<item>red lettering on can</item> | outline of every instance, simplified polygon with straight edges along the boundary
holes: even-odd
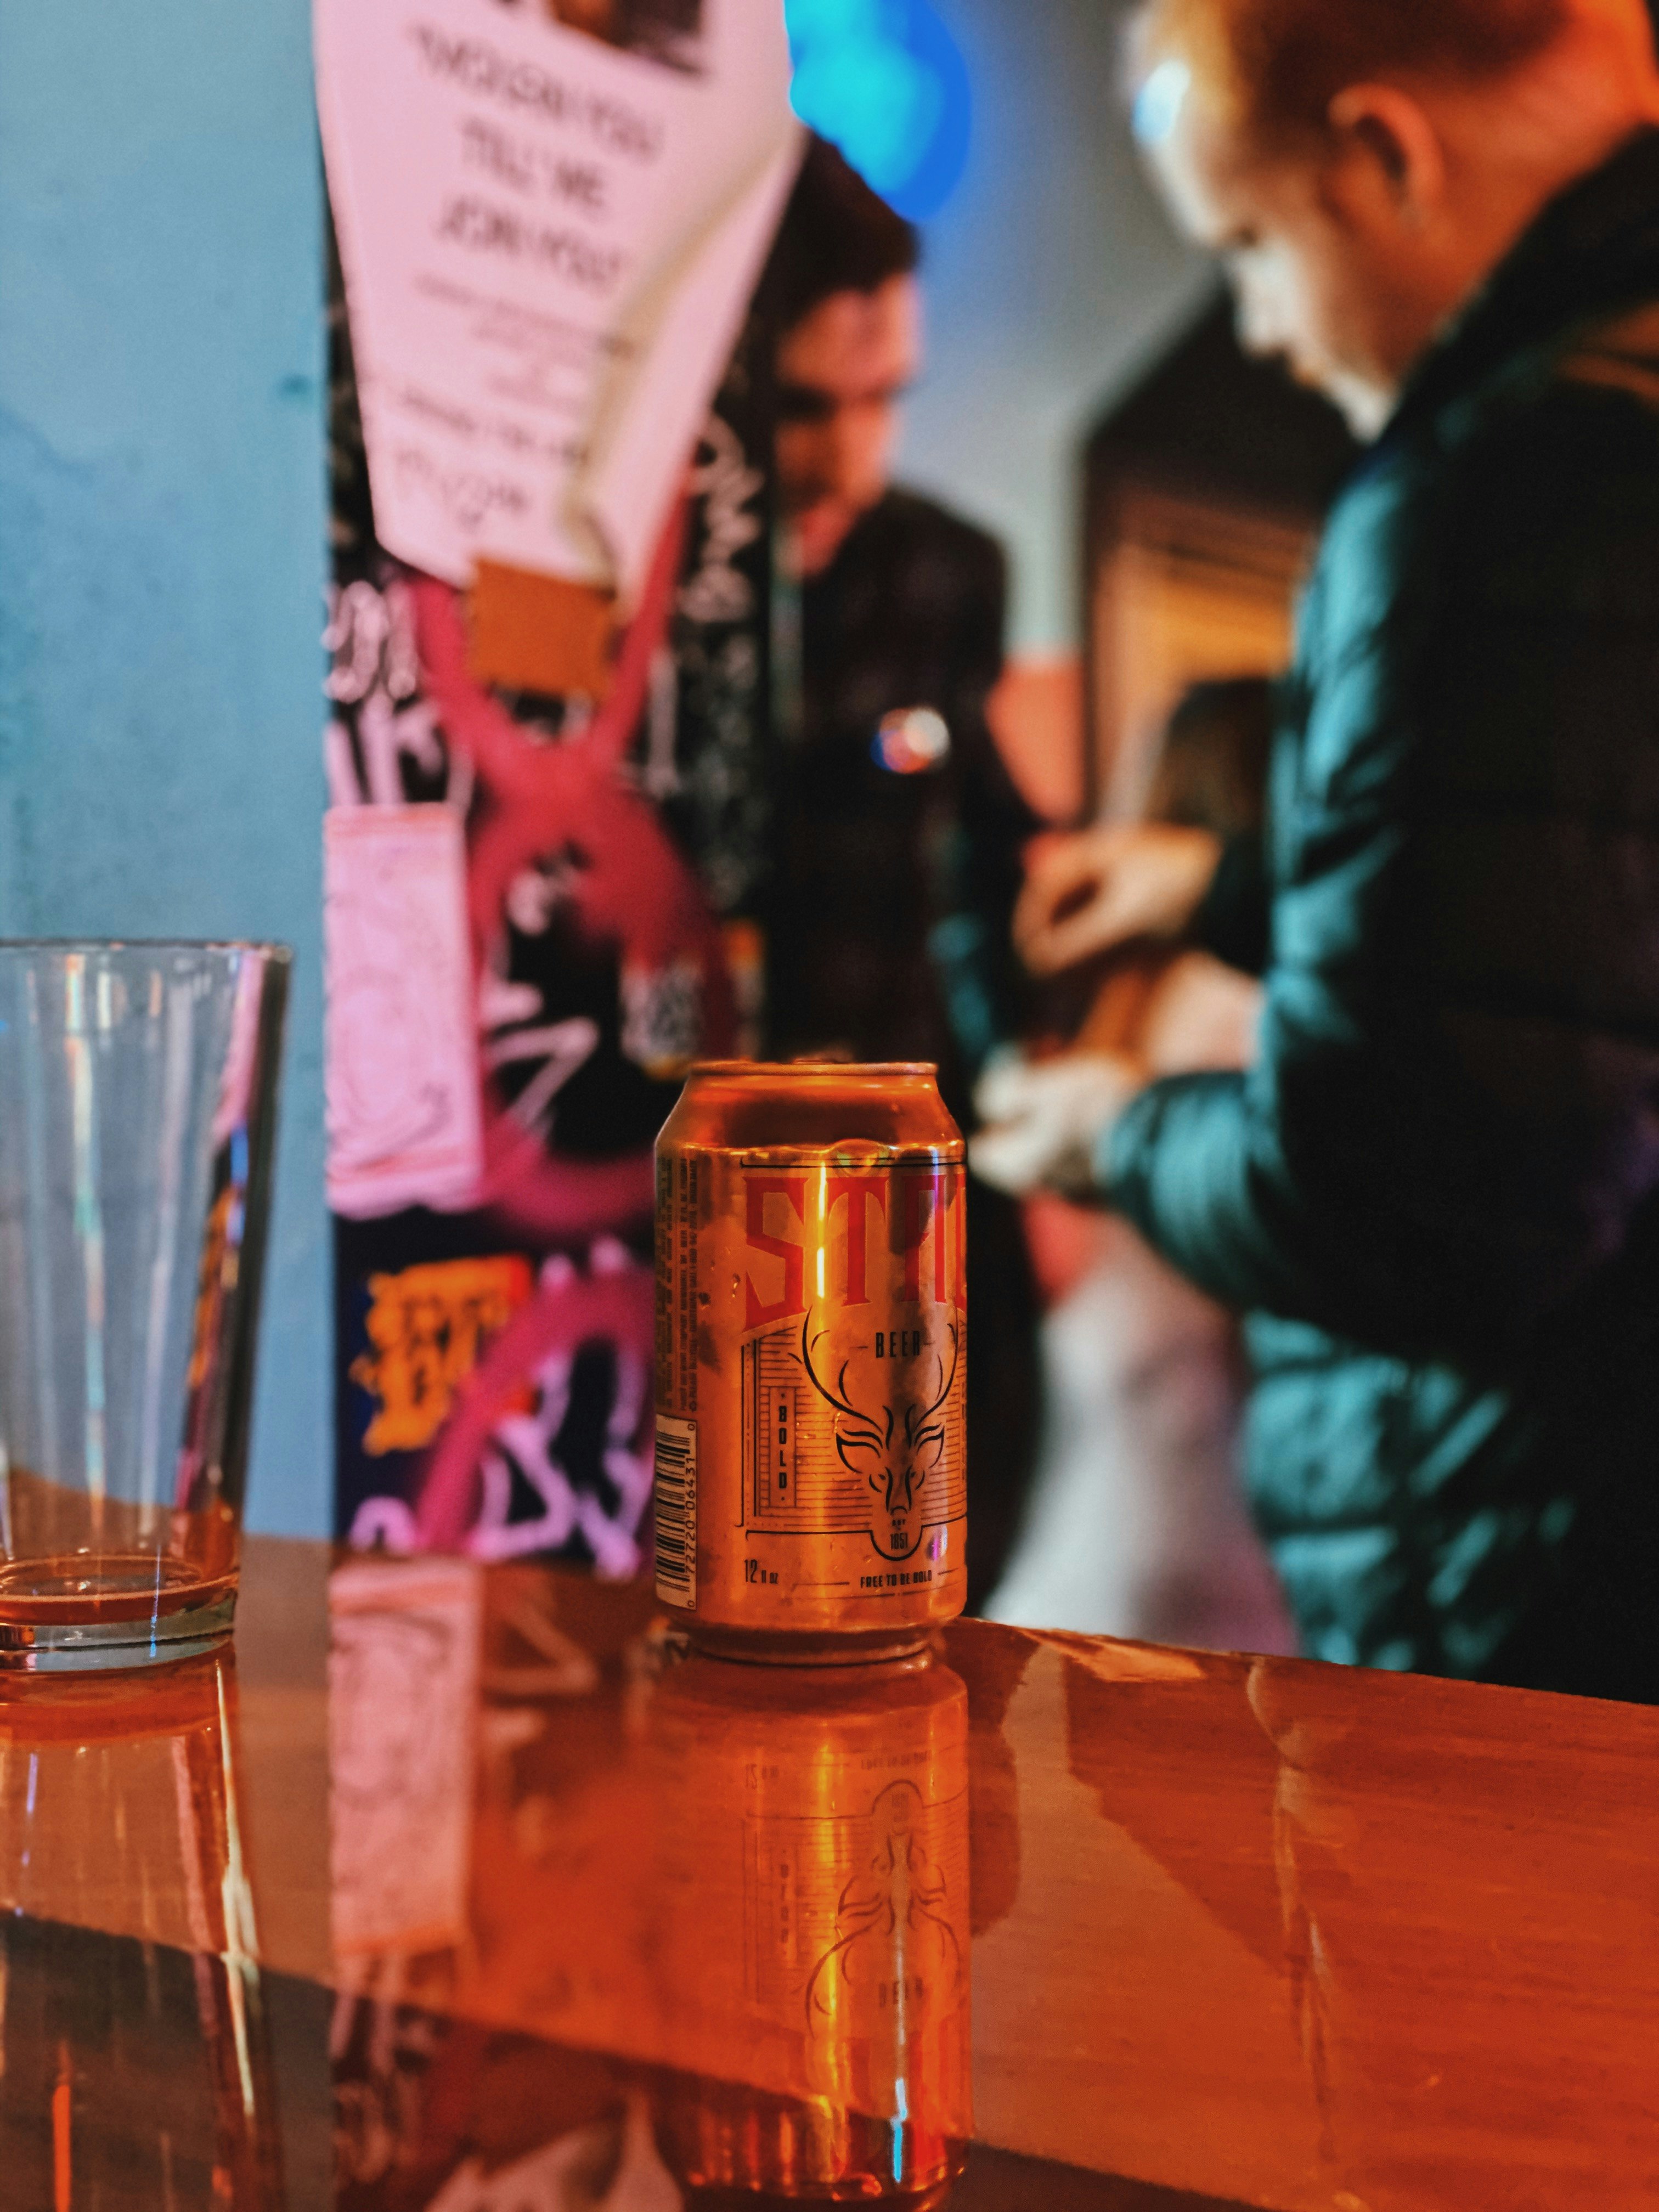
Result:
[[[765,1232],[764,1203],[769,1196],[783,1197],[805,1226],[805,1176],[746,1176],[746,1240],[750,1248],[781,1260],[784,1267],[782,1297],[769,1304],[759,1297],[751,1276],[745,1277],[747,1330],[770,1325],[805,1313],[803,1245]]]
[[[884,1183],[867,1176],[830,1176],[828,1182],[826,1216],[832,1216],[840,1201],[847,1200],[845,1304],[850,1306],[869,1303],[867,1255],[868,1249],[866,1198],[873,1199],[885,1219],[888,1199]]]
[[[904,1192],[902,1231],[904,1265],[902,1301],[919,1304],[921,1296],[921,1253],[923,1242],[931,1225],[933,1246],[933,1296],[938,1304],[945,1304],[949,1287],[946,1231],[948,1197],[944,1173],[937,1171],[930,1176],[908,1176],[902,1178]]]

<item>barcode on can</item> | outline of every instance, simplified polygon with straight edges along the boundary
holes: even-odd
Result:
[[[687,1610],[696,1610],[696,1586],[697,1473],[696,1422],[659,1415],[656,1423],[655,1468],[655,1565],[657,1596]]]

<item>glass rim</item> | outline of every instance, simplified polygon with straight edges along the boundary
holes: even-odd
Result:
[[[104,954],[125,951],[200,954],[255,953],[290,965],[295,958],[294,947],[276,940],[224,939],[200,939],[134,936],[106,939],[88,938],[0,938],[0,960],[10,955],[31,953]]]
[[[862,1061],[823,1060],[805,1056],[783,1061],[736,1060],[697,1060],[688,1064],[687,1077],[713,1076],[728,1079],[765,1079],[826,1077],[885,1080],[937,1079],[937,1061]]]

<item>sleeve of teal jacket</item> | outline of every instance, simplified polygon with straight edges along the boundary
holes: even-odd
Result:
[[[1653,415],[1625,398],[1556,386],[1487,425],[1458,453],[1381,455],[1334,516],[1305,611],[1297,682],[1307,707],[1293,776],[1276,776],[1271,937],[1257,1062],[1247,1075],[1199,1075],[1155,1084],[1131,1104],[1105,1139],[1097,1171],[1104,1196],[1191,1279],[1226,1302],[1307,1320],[1382,1346],[1455,1348],[1520,1341],[1619,1249],[1633,1212],[1659,1186],[1659,434]]]
[[[1236,836],[1224,845],[1215,876],[1194,919],[1192,933],[1194,943],[1229,965],[1249,975],[1261,975],[1267,961],[1270,896],[1262,836],[1259,831]]]

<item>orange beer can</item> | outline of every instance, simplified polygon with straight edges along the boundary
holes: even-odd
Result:
[[[797,1663],[848,1663],[914,1652],[964,1604],[966,1319],[964,1146],[928,1065],[723,1062],[696,1065],[657,1144],[656,1583],[658,1595],[699,1646],[730,1656]]]

